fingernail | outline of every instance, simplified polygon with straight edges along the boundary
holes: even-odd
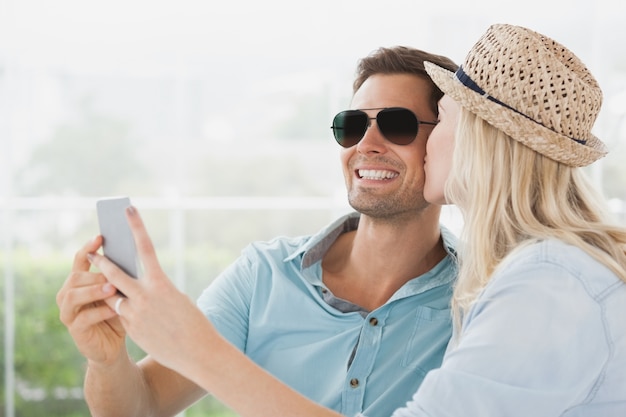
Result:
[[[136,210],[134,206],[130,205],[132,206],[128,206],[127,209],[126,209],[129,215],[134,215],[136,214]]]
[[[94,255],[92,253],[88,253],[87,256],[87,257],[91,264],[92,262],[93,264]]]
[[[109,293],[115,290],[114,289],[113,284],[107,283],[102,286],[102,291],[105,293]]]

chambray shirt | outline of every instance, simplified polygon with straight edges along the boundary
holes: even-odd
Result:
[[[451,344],[440,369],[430,372],[411,402],[406,407],[395,412],[392,417],[424,416],[437,417],[449,416],[482,417],[488,416],[525,417],[553,416],[572,417],[626,417],[626,284],[607,268],[579,249],[556,240],[547,240],[524,248],[497,271],[465,319],[460,341],[455,347]]]
[[[321,259],[339,234],[356,229],[360,217],[355,213],[338,220],[314,236],[291,238],[281,237],[268,242],[255,243],[246,248],[239,259],[222,273],[203,293],[198,300],[199,307],[223,335],[253,360],[272,374],[307,397],[348,416],[363,412],[372,417],[389,417],[394,410],[406,404],[428,371],[439,366],[451,335],[451,324],[449,303],[456,272],[454,253],[454,236],[442,227],[442,234],[448,255],[429,272],[409,281],[394,294],[385,305],[370,312],[331,295],[322,280]]]

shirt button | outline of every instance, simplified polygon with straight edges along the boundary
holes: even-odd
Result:
[[[370,318],[369,322],[371,326],[375,326],[379,323],[378,322],[377,318],[373,317],[371,318]]]
[[[353,388],[357,388],[359,385],[359,380],[355,378],[354,378],[350,380],[350,386]]]

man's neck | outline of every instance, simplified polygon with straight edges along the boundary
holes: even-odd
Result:
[[[369,310],[373,310],[386,302],[406,282],[429,271],[445,257],[446,253],[441,240],[437,209],[427,212],[403,222],[379,220],[362,215],[357,230],[341,235],[325,255],[322,262],[324,284],[337,296],[359,305]]]

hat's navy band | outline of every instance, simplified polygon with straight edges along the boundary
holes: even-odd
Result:
[[[503,102],[488,94],[471,79],[468,74],[466,74],[460,65],[457,71],[456,70],[455,76],[463,85],[469,88],[473,91],[490,100],[491,101],[496,103],[527,118],[535,123],[540,125],[558,134],[562,134],[551,129],[538,122],[527,115],[510,106]],[[576,142],[585,145],[587,140],[573,138],[569,138]]]

